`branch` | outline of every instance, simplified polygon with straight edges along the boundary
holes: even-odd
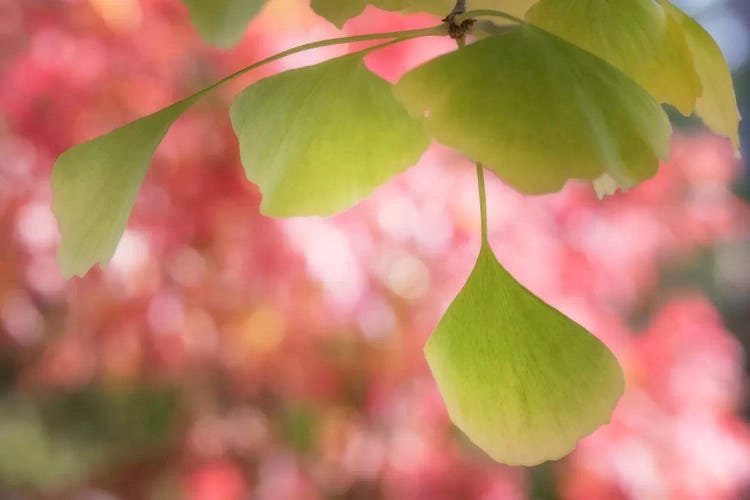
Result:
[[[471,29],[475,21],[472,19],[466,19],[459,23],[456,22],[456,17],[465,14],[467,7],[467,0],[457,0],[453,9],[443,21],[448,25],[450,37],[457,40],[463,40],[465,36]]]
[[[457,0],[455,5],[448,17],[454,16],[465,13],[467,8],[467,0]]]

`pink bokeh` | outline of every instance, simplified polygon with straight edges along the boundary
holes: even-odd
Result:
[[[272,2],[236,49],[224,53],[202,45],[183,7],[175,0],[122,1],[18,2],[0,0],[0,38],[0,102],[0,347],[14,362],[13,392],[36,394],[89,386],[166,385],[179,388],[181,397],[176,444],[152,465],[113,466],[58,491],[105,490],[119,498],[170,487],[178,497],[199,500],[263,498],[521,499],[530,495],[533,479],[526,470],[496,465],[452,427],[422,354],[422,345],[471,270],[479,245],[479,215],[473,166],[456,153],[434,144],[417,166],[391,180],[360,205],[334,217],[274,220],[258,215],[258,189],[245,180],[226,110],[234,92],[254,79],[358,47],[328,49],[271,65],[208,98],[177,121],[155,158],[113,263],[80,279],[64,281],[54,265],[57,228],[50,210],[49,176],[54,159],[63,149],[166,105],[236,69],[290,46],[339,34],[300,2]],[[744,352],[704,293],[695,286],[661,291],[664,267],[691,261],[700,250],[750,238],[750,209],[730,190],[740,168],[727,142],[709,135],[675,136],[670,159],[655,178],[629,192],[598,201],[589,184],[572,183],[555,196],[525,197],[488,176],[489,237],[501,262],[528,288],[596,334],[616,353],[626,373],[627,389],[609,424],[581,442],[572,456],[552,466],[555,487],[561,499],[738,499],[750,484],[750,426],[741,416],[747,393]],[[415,64],[452,48],[446,42],[428,38],[368,56],[369,67],[391,81]],[[438,19],[426,16],[405,17],[368,8],[365,16],[346,25],[347,34],[431,26]],[[725,263],[732,275],[747,277],[746,261]],[[631,320],[646,304],[651,308],[643,326]]]

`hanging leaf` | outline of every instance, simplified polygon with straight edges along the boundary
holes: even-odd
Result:
[[[505,181],[524,193],[535,194],[558,191],[568,179],[594,179],[606,172],[622,187],[627,188],[653,175],[658,167],[658,159],[667,156],[671,126],[661,107],[645,90],[612,66],[583,50],[532,26],[524,26],[513,32],[490,37],[428,62],[406,74],[395,88],[397,98],[416,116],[427,112],[426,125],[434,138],[492,169]]]
[[[263,194],[261,210],[264,214],[280,217],[310,215],[328,215],[350,207],[368,195],[373,189],[417,162],[429,143],[421,120],[411,118],[393,97],[390,84],[370,72],[365,66],[361,54],[352,54],[312,66],[281,73],[251,85],[236,98],[230,113],[235,131],[239,139],[242,161],[249,179],[258,184]]]
[[[525,14],[538,0],[468,0],[467,3],[469,10],[486,9],[495,9],[519,18],[523,18]],[[501,23],[508,22],[497,18],[494,20]],[[430,2],[430,0],[422,0],[425,2]],[[451,4],[451,5],[456,4],[454,0]]]
[[[196,95],[92,140],[78,145],[64,152],[55,163],[51,180],[53,196],[52,208],[58,222],[61,238],[57,254],[58,264],[62,273],[66,278],[84,274],[96,263],[105,264],[109,262],[123,233],[136,196],[154,152],[174,121],[196,101]]]
[[[449,14],[455,4],[455,0],[311,0],[311,5],[314,11],[341,29],[346,21],[361,14],[367,5],[372,5],[380,9],[408,13],[426,12],[443,17]],[[521,17],[536,0],[471,0],[469,4],[471,9],[501,9],[510,14]]]
[[[653,0],[539,0],[526,15],[526,19],[537,26],[562,38],[604,59],[623,71],[649,91],[658,101],[674,105],[683,115],[691,115],[696,99],[702,94],[702,88],[682,28]]]
[[[484,244],[473,272],[430,338],[425,348],[426,357],[452,420],[471,440],[497,461],[511,465],[535,465],[544,461],[558,459],[571,451],[578,440],[609,421],[611,413],[624,390],[623,375],[615,357],[602,343],[583,328],[535,296],[515,280],[497,261],[488,245]]]
[[[190,11],[191,20],[206,42],[221,47],[231,47],[239,41],[244,33],[248,24],[262,8],[267,0],[182,0]]]
[[[331,22],[341,30],[346,21],[361,14],[369,2],[365,0],[311,0],[311,7],[317,14]]]
[[[693,60],[703,88],[703,94],[696,103],[696,113],[712,131],[730,139],[736,151],[739,151],[740,144],[739,133],[740,114],[738,110],[732,79],[727,63],[720,49],[709,33],[704,30],[698,23],[674,6],[667,2],[663,2],[663,6],[670,17],[682,27],[688,45],[692,54]]]

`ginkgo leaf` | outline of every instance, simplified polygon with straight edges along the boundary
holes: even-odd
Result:
[[[222,47],[229,47],[238,42],[244,33],[249,22],[262,8],[267,0],[183,0],[190,12],[191,19],[203,38],[209,43]]]
[[[348,208],[365,197],[376,187],[417,162],[429,142],[421,120],[412,118],[393,97],[390,84],[370,72],[365,66],[361,53],[333,59],[317,65],[284,72],[255,83],[238,95],[232,106],[230,114],[235,131],[239,139],[241,156],[248,178],[258,184],[263,195],[261,210],[264,214],[280,217],[310,215],[328,215]]]
[[[523,18],[525,14],[538,0],[468,0],[467,3],[469,10],[486,9],[498,9],[505,13],[509,14],[516,17]],[[432,1],[430,0],[422,0],[423,4]],[[451,5],[455,4],[455,1],[450,1]],[[501,22],[503,20],[496,19],[496,21]]]
[[[55,163],[51,180],[53,196],[52,209],[57,219],[61,236],[57,257],[60,270],[66,278],[85,274],[95,263],[106,264],[111,259],[124,230],[136,196],[154,152],[172,124],[183,112],[195,102],[195,96],[128,124],[107,134],[73,147],[62,154]]]
[[[582,327],[539,299],[520,284],[499,264],[488,245],[484,244],[475,267],[467,282],[441,320],[425,347],[426,357],[452,420],[471,440],[498,462],[513,465],[531,465],[560,458],[571,451],[578,440],[609,421],[611,413],[624,390],[624,378],[616,358],[601,342]]]
[[[738,110],[732,79],[727,63],[719,47],[708,32],[703,29],[697,22],[668,2],[663,2],[664,7],[669,16],[677,22],[683,29],[687,43],[692,53],[694,64],[703,86],[703,94],[696,103],[696,113],[712,131],[730,139],[736,151],[739,151],[740,144],[739,133],[740,114]]]
[[[528,21],[604,59],[623,71],[654,95],[659,101],[673,105],[684,115],[691,115],[697,99],[702,93],[701,83],[694,66],[692,57],[680,25],[665,13],[660,5],[652,0],[540,0],[525,14]]]
[[[316,13],[329,21],[339,28],[342,28],[345,22],[350,19],[357,16],[362,13],[369,2],[366,0],[311,0],[311,7]]]
[[[311,0],[311,5],[314,11],[341,29],[346,21],[361,14],[367,5],[372,5],[383,10],[407,12],[427,12],[439,15],[447,15],[451,10],[455,2],[451,0]]]
[[[532,26],[524,26],[512,32],[487,38],[431,61],[407,73],[395,87],[396,96],[416,116],[427,112],[426,125],[434,138],[492,169],[505,181],[524,193],[535,194],[558,191],[570,178],[594,179],[606,172],[622,187],[627,188],[653,175],[658,167],[658,159],[667,156],[671,126],[661,106],[641,87],[613,66],[577,47]]]
[[[312,0],[311,5],[314,11],[340,28],[347,20],[357,16],[362,13],[368,4],[384,10],[408,13],[424,12],[438,15],[442,17],[448,15],[455,4],[455,0]],[[536,0],[470,0],[470,9],[501,9],[509,14],[521,17]]]

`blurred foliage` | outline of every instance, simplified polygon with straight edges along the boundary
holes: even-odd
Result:
[[[122,244],[110,267],[68,282],[57,273],[54,256],[58,235],[50,207],[49,176],[54,158],[65,148],[148,113],[267,53],[308,40],[309,33],[335,36],[334,28],[291,0],[273,0],[234,51],[220,54],[200,42],[184,7],[176,0],[123,0],[114,11],[104,0],[4,2],[0,10],[0,256],[0,498],[74,500],[99,496],[124,500],[342,499],[483,499],[556,498],[582,500],[638,498],[722,500],[748,497],[750,481],[750,427],[741,412],[747,405],[747,366],[739,339],[748,344],[750,299],[747,274],[750,209],[734,196],[741,172],[727,141],[700,134],[678,137],[658,176],[630,192],[598,202],[588,186],[573,184],[555,196],[522,197],[491,176],[487,178],[492,246],[519,281],[595,333],[616,353],[626,373],[627,391],[610,424],[580,443],[570,458],[527,471],[496,465],[451,425],[422,355],[423,344],[472,267],[479,241],[475,174],[459,158],[434,147],[422,164],[399,176],[365,202],[336,218],[274,221],[258,215],[259,192],[245,180],[226,109],[237,86],[188,112],[168,135],[144,184]],[[367,65],[387,79],[452,47],[430,40],[368,55]],[[425,17],[409,18],[370,9],[366,18],[349,22],[347,34],[426,26]],[[747,71],[740,70],[736,85],[747,116]]]
[[[27,488],[49,490],[65,487],[94,476],[122,462],[140,460],[163,451],[173,442],[178,401],[174,391],[149,389],[145,387],[127,389],[122,388],[91,387],[73,391],[65,391],[33,397],[29,395],[4,395],[0,403],[0,491]]]

